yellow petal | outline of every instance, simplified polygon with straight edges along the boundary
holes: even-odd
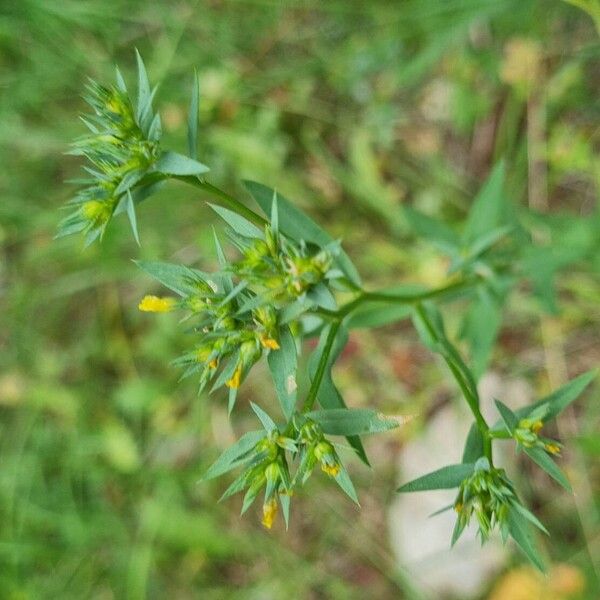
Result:
[[[149,312],[168,312],[174,309],[176,302],[175,298],[167,297],[159,297],[151,295],[146,295],[140,302],[138,306],[140,311]]]
[[[230,388],[236,389],[239,388],[241,380],[241,367],[237,367],[232,377],[227,381],[225,385]]]
[[[267,529],[271,529],[276,515],[278,511],[278,506],[276,498],[272,498],[263,505],[263,514],[262,523]]]

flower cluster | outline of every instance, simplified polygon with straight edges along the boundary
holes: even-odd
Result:
[[[538,434],[544,425],[543,419],[546,415],[547,407],[540,407],[532,412],[525,418],[519,420],[517,425],[512,432],[512,436],[518,444],[526,448],[539,448],[553,455],[557,455],[560,453],[562,446],[558,441],[543,437]]]
[[[222,274],[215,274],[213,279],[205,279],[196,271],[190,270],[186,276],[181,299],[170,297],[145,296],[139,303],[139,310],[146,312],[167,312],[179,309],[185,311],[187,318],[193,320],[193,332],[200,335],[194,348],[174,362],[185,369],[185,376],[200,372],[200,390],[217,377],[218,370],[223,367],[213,389],[225,385],[233,391],[237,390],[250,369],[261,357],[264,351],[275,351],[279,349],[276,311],[269,305],[257,306],[248,310],[243,310],[244,303],[255,296],[237,295],[232,297],[231,282]]]
[[[510,507],[518,501],[512,484],[508,479],[503,469],[492,468],[486,458],[481,458],[475,466],[473,473],[461,483],[458,494],[454,504],[454,508],[458,516],[452,542],[456,542],[474,515],[478,524],[478,531],[482,541],[486,541],[495,527],[499,528],[504,538],[508,535],[508,526],[507,519]]]
[[[146,295],[139,304],[140,311],[160,313],[182,310],[196,342],[175,362],[184,368],[184,375],[199,374],[201,391],[211,382],[211,392],[225,385],[229,390],[229,412],[235,404],[237,391],[255,363],[265,355],[285,422],[278,424],[259,406],[251,404],[264,429],[245,433],[212,464],[203,479],[216,477],[242,466],[243,471],[224,493],[224,498],[245,490],[242,512],[246,511],[263,491],[263,526],[271,529],[280,506],[287,525],[292,493],[306,483],[316,467],[335,481],[352,500],[358,503],[355,489],[330,436],[343,436],[359,458],[369,465],[361,440],[362,435],[386,431],[404,422],[373,410],[347,408],[332,378],[332,368],[348,337],[350,327],[370,327],[393,323],[410,315],[424,344],[441,355],[455,377],[475,420],[466,442],[461,463],[449,465],[400,486],[399,493],[459,488],[454,508],[458,516],[452,542],[456,542],[474,516],[483,542],[497,527],[505,541],[509,534],[537,567],[545,567],[532,538],[530,524],[545,532],[543,525],[521,503],[505,472],[493,465],[492,443],[508,439],[566,490],[571,484],[549,455],[559,455],[561,444],[539,435],[541,428],[574,401],[594,378],[594,372],[583,374],[538,402],[514,412],[499,400],[495,401],[501,420],[491,427],[480,412],[476,379],[485,369],[500,320],[501,307],[513,282],[513,212],[505,203],[503,164],[496,166],[474,203],[461,234],[410,209],[404,215],[423,237],[436,237],[451,259],[449,271],[461,279],[436,289],[406,292],[364,291],[358,272],[337,241],[291,203],[266,186],[252,181],[244,183],[262,215],[202,178],[209,168],[196,160],[198,140],[198,80],[194,84],[188,122],[188,156],[159,150],[160,118],[152,112],[152,94],[143,63],[138,55],[138,103],[133,104],[119,73],[116,86],[103,87],[91,81],[86,99],[95,113],[84,120],[91,133],[74,145],[74,153],[85,156],[90,162],[83,188],[70,203],[76,210],[60,225],[59,236],[84,231],[88,244],[103,234],[112,216],[125,211],[138,241],[135,206],[171,177],[213,195],[219,204],[210,206],[229,224],[228,235],[242,256],[230,263],[216,241],[220,270],[210,274],[182,266],[162,263],[138,263],[140,267],[180,297]],[[475,290],[479,292],[464,321],[465,336],[473,349],[473,369],[468,367],[444,330],[444,320],[434,301]],[[319,335],[319,341],[308,362],[308,378],[298,378],[298,355],[303,339]],[[339,308],[334,293],[337,289],[350,292],[354,297]],[[482,344],[480,332],[482,322],[489,322],[491,335]]]
[[[355,494],[352,487],[347,487],[347,479],[343,478],[345,471],[332,442],[326,439],[320,425],[309,418],[298,414],[284,427],[278,427],[264,411],[256,405],[252,404],[253,409],[263,424],[265,429],[258,441],[248,448],[242,447],[241,451],[234,453],[235,445],[230,451],[229,462],[223,470],[219,464],[220,459],[208,470],[206,478],[212,477],[211,470],[218,474],[237,466],[245,466],[243,472],[232,482],[223,495],[222,499],[246,490],[241,513],[245,513],[264,489],[262,512],[262,524],[270,530],[281,504],[286,522],[289,516],[290,499],[295,490],[303,486],[307,481],[316,465],[320,463],[322,471],[339,483],[342,488],[355,500]],[[290,465],[297,461],[297,469],[294,475],[290,475]],[[244,441],[243,437],[238,444]]]
[[[61,223],[59,236],[81,231],[87,234],[88,243],[102,235],[115,212],[125,210],[129,192],[148,172],[159,156],[160,121],[158,115],[152,117],[151,104],[149,99],[144,113],[136,112],[124,86],[114,85],[107,87],[91,81],[88,86],[87,102],[93,110],[93,114],[82,119],[91,133],[74,143],[72,153],[85,156],[92,165],[86,169],[89,177],[78,182],[84,185],[69,204],[76,206],[76,210]],[[148,125],[148,117],[153,119]]]
[[[336,245],[332,244],[328,247],[311,252],[306,243],[302,242],[298,244],[282,235],[269,224],[264,229],[264,237],[251,239],[239,237],[237,243],[244,257],[232,266],[233,272],[260,292],[266,293],[272,302],[284,304],[307,294],[327,278],[337,274],[331,271]]]

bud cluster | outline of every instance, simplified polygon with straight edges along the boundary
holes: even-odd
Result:
[[[473,473],[461,483],[454,507],[458,517],[453,536],[453,543],[456,542],[474,515],[478,524],[478,531],[482,542],[486,541],[496,526],[500,529],[502,536],[506,538],[508,524],[507,520],[509,512],[511,506],[518,502],[514,487],[507,477],[503,469],[491,468],[487,459],[481,458],[476,465]]]
[[[286,427],[280,429],[273,425],[251,450],[237,460],[237,464],[246,464],[245,469],[223,494],[224,499],[236,493],[246,490],[241,513],[245,513],[264,488],[263,513],[263,525],[270,530],[272,526],[280,504],[284,507],[285,511],[289,510],[289,500],[294,491],[305,484],[316,465],[320,464],[322,471],[336,480],[343,468],[332,443],[327,440],[318,424],[300,415],[296,414]],[[290,472],[290,463],[298,460],[297,472],[291,477]],[[264,413],[253,404],[254,409],[259,415]]]
[[[190,291],[179,300],[149,296],[144,297],[139,304],[139,309],[146,312],[165,312],[177,309],[181,309],[187,312],[187,317],[194,319],[193,332],[200,334],[199,342],[192,350],[175,361],[179,365],[186,368],[184,377],[200,371],[200,391],[213,380],[223,363],[227,363],[221,371],[221,383],[232,389],[237,389],[250,369],[261,357],[265,350],[279,350],[277,338],[277,318],[275,310],[267,305],[260,306],[248,311],[241,312],[237,298],[230,299],[213,281],[206,281],[190,276],[187,280],[186,289]]]
[[[85,99],[94,112],[82,119],[91,133],[74,143],[72,154],[85,156],[92,165],[85,169],[90,176],[77,182],[85,185],[69,203],[78,208],[61,223],[59,236],[81,231],[87,233],[89,242],[102,235],[114,213],[124,208],[119,206],[132,187],[144,177],[159,156],[160,122],[157,115],[148,128],[142,128],[140,121],[148,116],[142,115],[138,119],[126,89],[116,85],[107,87],[90,80]],[[148,104],[147,112],[152,110]]]
[[[334,257],[334,248],[322,248],[312,252],[304,242],[297,243],[283,236],[270,225],[265,225],[264,238],[237,239],[236,242],[244,257],[232,265],[233,272],[246,281],[256,290],[268,294],[270,299],[275,302],[284,303],[297,299],[325,280],[330,272]]]
[[[539,436],[539,433],[543,426],[544,409],[538,413],[535,411],[526,418],[520,420],[517,426],[512,433],[512,436],[518,444],[526,448],[540,448],[553,455],[557,455],[561,452],[562,445],[555,440]]]

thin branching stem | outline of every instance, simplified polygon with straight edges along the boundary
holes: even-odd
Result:
[[[441,340],[437,332],[422,305],[417,305],[416,309],[423,323],[434,341],[442,347],[444,345],[450,348],[452,352],[446,352],[442,351],[441,354],[458,384],[469,407],[474,416],[478,428],[481,434],[483,440],[484,454],[492,466],[492,440],[489,434],[490,428],[482,414],[479,405],[479,399],[476,388],[474,388],[470,381],[471,377],[464,362],[456,360],[453,355],[460,357],[457,349],[447,340]]]

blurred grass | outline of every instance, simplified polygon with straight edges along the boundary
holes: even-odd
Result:
[[[169,145],[183,149],[186,105],[194,66],[201,74],[201,160],[211,166],[213,180],[242,195],[238,181],[247,176],[274,186],[319,217],[341,237],[372,285],[405,280],[436,283],[445,267],[430,248],[413,240],[398,208],[403,202],[458,222],[472,195],[496,158],[507,157],[511,198],[527,204],[529,138],[525,123],[533,94],[519,80],[519,55],[510,56],[510,42],[525,40],[535,44],[543,67],[536,92],[545,100],[548,210],[590,215],[600,186],[598,76],[600,49],[591,19],[566,3],[507,0],[407,0],[401,3],[188,1],[151,3],[129,0],[20,0],[0,7],[0,247],[0,598],[365,598],[416,597],[386,543],[385,509],[395,487],[394,458],[403,439],[367,440],[377,468],[371,473],[355,469],[363,512],[338,503],[337,492],[314,482],[311,494],[297,499],[290,532],[263,533],[252,515],[239,520],[236,502],[216,506],[222,484],[197,485],[200,472],[249,418],[242,412],[230,425],[218,400],[196,399],[193,382],[177,383],[179,374],[167,364],[186,344],[171,318],[147,320],[136,312],[137,299],[152,286],[129,261],[135,257],[210,263],[209,214],[195,194],[172,185],[140,211],[141,250],[137,249],[124,223],[117,223],[102,245],[82,252],[76,239],[51,241],[61,205],[71,193],[64,181],[79,174],[78,160],[64,155],[68,143],[83,131],[75,115],[84,108],[79,95],[87,76],[109,79],[116,61],[132,77],[134,45],[144,54],[152,80],[162,80],[158,103]],[[337,375],[350,403],[428,415],[447,386],[443,374],[416,350],[409,331],[395,328],[354,337]],[[593,494],[578,514],[572,500],[541,480],[531,494],[550,530],[561,531],[547,546],[554,561],[575,564],[587,578],[586,599],[600,596],[597,572],[600,554],[598,436],[600,410],[592,395],[574,416],[582,451],[575,475],[589,481]],[[565,300],[553,344],[574,374],[599,363],[599,260],[561,278],[559,288]],[[540,306],[519,295],[512,301],[493,367],[546,388],[546,359],[537,334]],[[265,372],[254,374],[242,397],[265,399]]]

